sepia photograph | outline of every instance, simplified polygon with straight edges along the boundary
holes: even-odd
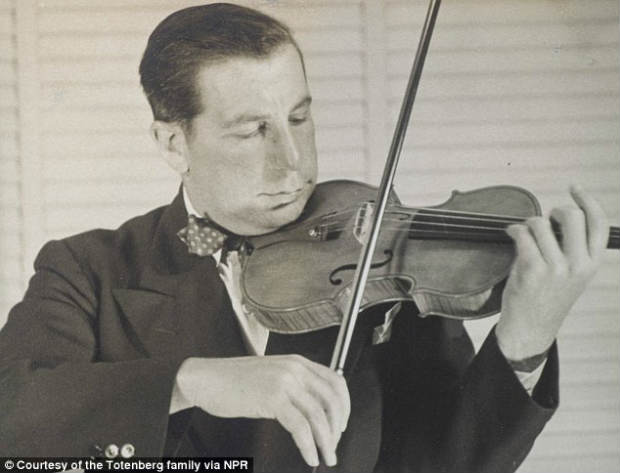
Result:
[[[120,0],[0,0],[0,470],[85,471],[104,465],[110,471],[250,471],[265,473],[618,473],[620,466],[620,2],[613,0]]]

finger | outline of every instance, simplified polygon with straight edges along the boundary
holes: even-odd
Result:
[[[560,224],[562,235],[562,249],[572,266],[580,263],[589,258],[589,254],[586,236],[586,225],[584,212],[580,208],[563,206],[565,207],[554,208],[551,213],[551,217]]]
[[[338,441],[342,432],[343,420],[345,413],[345,401],[341,399],[336,388],[324,379],[318,376],[312,371],[307,368],[308,377],[305,379],[307,391],[320,403],[326,414],[333,435]]]
[[[345,378],[332,370],[320,364],[304,359],[304,366],[318,377],[313,380],[313,387],[321,398],[326,400],[326,409],[330,419],[338,419],[334,426],[334,431],[343,432],[346,428],[350,414],[350,397]]]
[[[304,415],[311,428],[315,443],[321,453],[325,463],[329,466],[335,465],[337,461],[335,452],[336,444],[336,440],[333,435],[325,412],[322,406],[314,397],[303,390],[292,393],[291,400],[292,404]]]
[[[513,240],[515,244],[517,254],[517,258],[515,264],[529,265],[543,261],[543,259],[539,249],[528,227],[520,224],[507,227],[506,232]]]
[[[311,427],[304,415],[296,408],[290,405],[286,408],[283,408],[277,416],[276,414],[276,419],[291,435],[305,462],[309,465],[313,467],[319,466],[319,461],[318,454]]]
[[[346,380],[339,374],[325,366],[302,357],[302,362],[305,367],[310,370],[326,383],[331,391],[333,391],[340,407],[339,412],[340,424],[338,424],[340,433],[346,430],[348,421],[351,414],[351,400]],[[319,393],[324,393],[325,397],[333,397],[324,391],[324,386]],[[329,403],[333,407],[333,401]]]
[[[579,207],[584,211],[586,216],[588,248],[589,253],[592,258],[597,258],[606,246],[609,235],[609,226],[606,214],[598,202],[589,194],[582,189],[581,186],[573,185],[570,190],[573,198]]]
[[[553,265],[558,265],[565,264],[565,259],[557,239],[554,234],[552,228],[551,223],[548,218],[540,217],[534,217],[527,220],[526,222],[529,229],[534,238],[536,244],[541,255],[548,264]]]
[[[343,404],[341,432],[343,432],[346,430],[351,412],[350,394],[349,393],[347,383],[345,377],[339,374],[334,373],[336,377],[335,384],[336,388],[338,392],[338,396],[341,400]]]

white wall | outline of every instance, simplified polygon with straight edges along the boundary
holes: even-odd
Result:
[[[599,199],[613,222],[620,223],[620,102],[618,4],[617,0],[444,0],[439,15],[396,185],[402,200],[412,205],[438,204],[454,189],[465,190],[500,183],[524,186],[537,195],[545,209],[568,202],[567,184],[579,181]],[[0,0],[0,285],[0,325],[11,306],[18,301],[31,274],[33,258],[43,242],[95,227],[114,227],[130,217],[171,200],[178,186],[175,175],[161,163],[147,133],[151,116],[138,84],[137,66],[149,32],[170,11],[197,2],[153,0],[46,0]],[[244,3],[257,6],[291,24],[305,52],[317,125],[322,178],[344,177],[377,183],[426,7],[426,1],[321,0],[311,1],[268,0]],[[609,252],[599,275],[567,321],[560,338],[562,406],[539,440],[520,472],[620,472],[620,315],[619,311],[620,261],[617,253]],[[469,324],[478,341],[492,324],[492,320]]]

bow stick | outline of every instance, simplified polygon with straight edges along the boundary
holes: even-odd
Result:
[[[431,0],[429,6],[418,47],[401,107],[399,116],[379,188],[373,215],[372,225],[367,238],[363,245],[351,288],[351,293],[346,312],[343,317],[330,364],[330,368],[343,375],[344,367],[362,300],[363,294],[380,230],[389,195],[392,188],[397,166],[405,136],[422,71],[440,4],[440,0]]]

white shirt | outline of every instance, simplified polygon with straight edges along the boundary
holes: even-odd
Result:
[[[211,255],[215,260],[219,274],[226,288],[239,324],[243,334],[246,347],[253,355],[264,356],[269,334],[269,331],[258,322],[255,317],[242,302],[243,299],[240,286],[241,267],[240,266],[238,252],[234,250],[228,254],[226,264],[221,262],[222,249]],[[183,187],[183,196],[187,212],[196,216],[200,216],[191,203],[185,187]]]
[[[239,263],[238,252],[229,252],[226,265],[221,262],[222,251],[220,250],[212,255],[215,260],[221,278],[228,292],[236,316],[244,337],[244,341],[250,353],[260,356],[265,354],[269,331],[258,322],[255,317],[242,302],[242,296],[240,285],[241,268]],[[546,364],[546,360],[537,368],[531,372],[514,371],[517,377],[530,396],[539,379]],[[185,206],[188,214],[200,217],[200,213],[197,212],[191,203],[185,187],[183,187],[183,194]],[[386,315],[386,323],[392,320],[397,311],[390,310]]]

